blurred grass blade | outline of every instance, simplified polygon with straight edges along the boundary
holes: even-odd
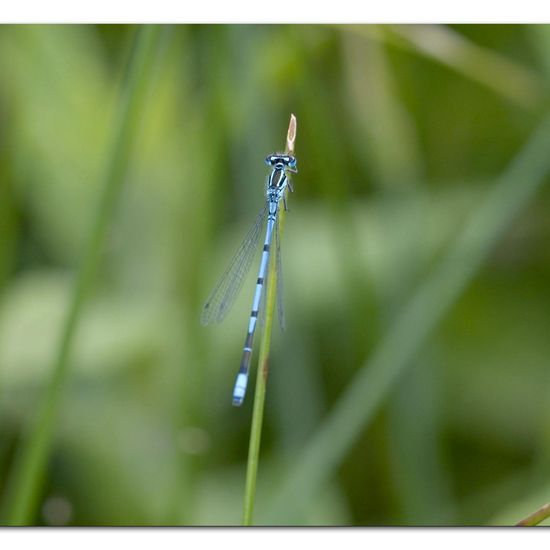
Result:
[[[381,190],[414,191],[417,197],[423,196],[425,189],[422,178],[425,170],[421,153],[418,128],[412,123],[411,116],[398,92],[397,82],[388,58],[388,45],[380,41],[365,41],[363,37],[353,33],[345,33],[343,39],[346,67],[346,81],[357,127],[356,138],[351,140],[358,152],[358,156],[364,163],[366,173],[372,173]],[[435,365],[431,358],[420,357],[407,376],[401,380],[391,401],[388,419],[391,476],[395,481],[395,496],[402,511],[401,522],[405,524],[440,523],[452,523],[454,506],[451,496],[451,479],[438,445],[439,439],[433,436],[441,430],[438,412],[440,386],[430,377]],[[409,293],[423,266],[423,256],[417,252],[424,238],[424,224],[409,224],[410,244],[408,248],[413,254],[401,255],[407,262],[407,269],[401,271],[398,283],[385,277],[376,285],[382,310],[393,311]],[[419,199],[409,206],[410,211],[417,208],[417,220],[427,217],[428,212]],[[420,411],[417,406],[418,401],[424,403]]]
[[[485,199],[471,215],[443,258],[431,274],[407,302],[369,360],[359,371],[330,414],[293,465],[291,471],[281,485],[271,504],[270,519],[276,523],[291,523],[306,509],[352,447],[396,382],[409,365],[438,323],[449,310],[482,265],[498,240],[517,214],[532,198],[550,169],[550,156],[547,151],[550,140],[550,115],[534,133],[526,145],[496,182]]]
[[[350,140],[350,146],[356,148],[358,158],[364,163],[365,171],[372,174],[374,183],[382,190],[410,190],[418,185],[424,172],[418,131],[398,92],[395,75],[388,60],[387,45],[377,41],[365,41],[364,37],[354,33],[343,33],[343,51],[346,89],[354,116],[355,139]]]
[[[410,50],[434,60],[479,83],[525,108],[531,109],[539,106],[546,98],[546,86],[543,78],[521,65],[510,60],[496,52],[478,45],[448,26],[440,25],[387,25],[385,26],[347,26],[343,27],[374,39],[385,41],[395,46]]]
[[[550,25],[529,25],[527,29],[529,33],[529,38],[539,62],[547,78],[550,76]]]
[[[113,141],[109,149],[104,188],[94,216],[93,225],[83,252],[61,337],[52,366],[51,377],[46,386],[44,396],[38,406],[36,416],[23,440],[15,458],[14,469],[4,501],[4,515],[9,525],[29,525],[33,521],[53,437],[63,391],[69,371],[69,361],[76,331],[80,321],[85,300],[97,270],[109,226],[127,169],[140,118],[146,98],[146,93],[156,52],[160,29],[156,26],[145,26],[136,31],[130,63],[128,67],[121,102],[113,126]]]
[[[388,427],[389,464],[392,469],[395,495],[399,502],[400,515],[399,523],[403,525],[456,525],[457,507],[454,498],[452,476],[443,452],[441,443],[443,434],[441,407],[442,396],[441,379],[437,371],[438,363],[431,353],[422,352],[412,362],[409,368],[399,380],[392,395],[387,409]]]

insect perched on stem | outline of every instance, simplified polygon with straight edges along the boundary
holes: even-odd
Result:
[[[280,325],[284,330],[284,318],[282,302],[282,278],[278,216],[281,201],[287,211],[286,196],[287,189],[293,191],[289,173],[297,173],[297,165],[296,158],[290,154],[274,153],[266,156],[265,163],[272,168],[266,183],[266,203],[249,231],[242,242],[237,252],[207,301],[202,312],[201,321],[204,325],[214,322],[221,322],[233,304],[241,288],[246,275],[249,270],[260,239],[261,232],[267,218],[263,249],[247,332],[240,366],[233,392],[233,405],[239,406],[243,403],[246,391],[253,347],[253,340],[264,293],[270,256],[272,249],[273,234],[275,234],[275,253],[277,285],[277,308]]]

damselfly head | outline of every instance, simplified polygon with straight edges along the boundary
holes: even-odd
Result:
[[[296,158],[290,155],[282,154],[275,153],[267,156],[265,161],[268,166],[272,166],[280,169],[284,169],[285,167],[292,168],[296,168]]]

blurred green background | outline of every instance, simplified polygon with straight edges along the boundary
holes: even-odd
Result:
[[[259,524],[322,525],[467,525],[515,523],[550,499],[550,194],[546,168],[530,172],[531,161],[518,167],[508,187],[518,189],[534,177],[533,194],[515,214],[513,194],[499,194],[499,178],[531,139],[540,139],[535,162],[550,162],[550,133],[535,134],[547,113],[550,78],[550,26],[509,25],[405,26],[248,25],[176,25],[161,28],[132,154],[93,285],[79,323],[44,476],[36,494],[38,504],[28,523],[40,525],[231,525],[240,523],[253,394],[250,390],[242,410],[231,408],[231,394],[245,334],[255,272],[223,325],[202,328],[199,319],[203,302],[262,205],[267,153],[283,148],[290,112],[298,119],[298,169],[285,226],[283,257],[287,331],[274,330],[255,518]],[[19,459],[18,451],[49,380],[77,269],[101,194],[135,26],[0,26],[0,523],[6,523],[14,496],[8,489]],[[503,225],[478,261],[463,253],[455,269],[464,282],[439,301],[437,290],[455,275],[433,277],[482,203]],[[364,376],[373,376],[368,393],[354,392],[343,415],[350,437],[330,419]],[[416,307],[418,322],[399,323],[418,288],[434,293]],[[483,241],[485,227],[478,223],[468,242]],[[335,444],[322,453],[311,442],[320,437]],[[369,363],[384,349],[387,369]],[[403,355],[393,371],[391,354]]]

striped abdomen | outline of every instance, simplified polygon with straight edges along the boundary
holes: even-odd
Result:
[[[239,370],[234,388],[233,397],[233,405],[240,406],[244,400],[248,378],[253,347],[253,341],[262,298],[265,278],[269,261],[271,238],[276,218],[276,210],[275,213],[270,213],[268,217],[266,234],[255,292],[253,302],[246,339],[243,349],[243,353]]]

